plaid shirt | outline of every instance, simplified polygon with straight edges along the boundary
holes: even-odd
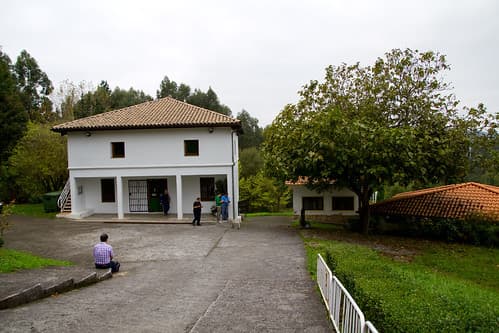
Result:
[[[114,255],[113,256],[113,251],[112,246],[111,246],[104,242],[100,242],[94,246],[93,255],[94,255],[94,259],[96,264],[103,264],[101,265],[109,264]]]

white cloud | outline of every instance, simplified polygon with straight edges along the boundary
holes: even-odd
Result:
[[[497,20],[499,5],[494,1],[319,1],[154,1],[43,1],[4,1],[0,15],[0,42],[4,51],[14,60],[22,49],[26,49],[39,63],[56,85],[66,78],[74,82],[107,80],[112,87],[141,89],[154,96],[164,75],[195,88],[207,89],[210,85],[235,114],[244,108],[260,120],[261,125],[268,125],[286,103],[296,102],[298,89],[312,79],[321,79],[326,65],[360,62],[366,66],[392,48],[430,49],[446,54],[453,68],[447,77],[455,87],[455,92],[465,105],[476,105],[480,100],[493,112],[499,112],[499,72],[497,62],[499,58],[499,24]]]

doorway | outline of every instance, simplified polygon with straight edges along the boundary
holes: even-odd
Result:
[[[148,212],[162,212],[162,207],[160,201],[160,195],[165,192],[163,191],[168,188],[167,183],[167,179],[147,179],[148,208]]]

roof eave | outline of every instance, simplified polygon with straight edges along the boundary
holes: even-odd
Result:
[[[191,124],[178,124],[166,125],[162,124],[152,125],[126,125],[104,126],[91,126],[63,127],[58,127],[56,126],[51,128],[52,131],[61,133],[62,136],[68,133],[66,132],[89,131],[114,130],[143,129],[173,128],[191,128],[214,127],[229,127],[235,130],[239,130],[241,127],[240,121],[236,123],[213,123]]]

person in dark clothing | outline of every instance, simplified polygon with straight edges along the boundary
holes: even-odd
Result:
[[[160,201],[163,208],[164,215],[167,215],[170,208],[170,197],[167,189],[165,189],[163,194],[160,195]]]
[[[193,206],[193,210],[194,218],[192,222],[193,225],[201,225],[200,221],[201,217],[201,213],[202,205],[199,197],[194,201]]]

